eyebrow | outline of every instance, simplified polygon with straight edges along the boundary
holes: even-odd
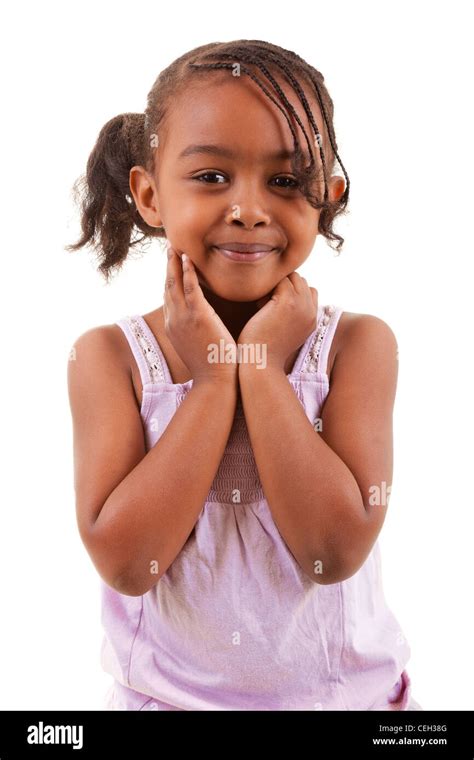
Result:
[[[236,159],[238,155],[236,152],[229,148],[221,145],[203,144],[195,144],[187,147],[178,156],[179,159],[198,154],[216,155],[232,159]],[[294,151],[283,149],[278,151],[263,154],[263,158],[266,160],[282,160],[289,159],[294,155]]]

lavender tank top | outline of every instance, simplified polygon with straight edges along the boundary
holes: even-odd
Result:
[[[329,585],[318,585],[304,574],[280,536],[263,493],[239,397],[229,439],[213,483],[194,528],[178,556],[153,588],[138,598],[120,594],[100,579],[103,632],[101,667],[114,678],[104,703],[107,709],[162,710],[395,710],[422,709],[410,706],[411,682],[405,667],[412,653],[398,622],[387,605],[382,586],[379,546],[377,541],[362,567],[349,580]],[[175,384],[156,338],[141,315],[134,315],[118,320],[139,367],[143,388],[141,412],[147,451],[157,442],[193,383]],[[319,418],[330,388],[326,371],[329,351],[342,309],[332,306],[319,306],[316,329],[308,336],[287,378],[313,426]],[[238,487],[241,502],[231,500]]]

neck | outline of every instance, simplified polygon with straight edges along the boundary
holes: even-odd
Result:
[[[201,284],[204,295],[206,299],[213,308],[229,331],[236,342],[244,327],[247,323],[270,298],[269,294],[256,301],[242,302],[229,301],[220,297]]]

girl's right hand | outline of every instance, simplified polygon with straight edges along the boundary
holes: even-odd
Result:
[[[206,299],[200,286],[195,268],[189,257],[182,259],[182,253],[170,246],[167,253],[168,260],[164,296],[164,317],[166,333],[180,357],[189,370],[194,382],[205,379],[229,381],[235,381],[238,376],[238,365],[236,361],[225,363],[226,350],[229,344],[235,346],[235,341],[218,315]],[[209,362],[211,345],[215,346],[214,353],[221,359],[221,339],[224,347],[224,361]]]

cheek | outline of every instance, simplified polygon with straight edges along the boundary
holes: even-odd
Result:
[[[313,208],[305,199],[302,198],[292,205],[285,216],[284,220],[288,233],[289,237],[302,239],[314,237],[318,230],[318,224],[321,210]]]
[[[294,216],[288,226],[287,231],[289,243],[289,251],[291,255],[299,257],[305,254],[309,255],[315,243],[316,238],[318,234],[318,227],[320,215],[320,211],[313,209],[311,213],[306,213],[299,216]]]
[[[194,245],[205,237],[212,223],[212,218],[205,204],[199,203],[195,201],[190,202],[184,201],[180,203],[179,201],[174,204],[169,217],[174,234],[181,239],[186,240],[189,245],[192,241]]]

